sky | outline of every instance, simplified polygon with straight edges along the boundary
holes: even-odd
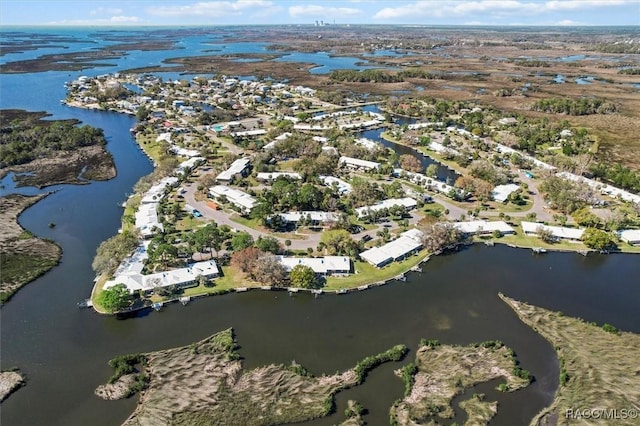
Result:
[[[588,25],[640,25],[640,0],[415,0],[411,1],[391,0],[195,0],[0,0],[0,26],[15,25],[79,25],[83,26],[164,25],[311,24],[321,20],[331,24],[409,24],[432,25],[549,25],[553,26]]]

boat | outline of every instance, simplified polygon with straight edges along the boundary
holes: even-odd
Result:
[[[535,247],[531,249],[534,254],[538,254],[545,253],[548,251],[544,248],[540,247]]]
[[[153,309],[157,311],[160,311],[163,305],[163,302],[156,302],[152,304]]]
[[[184,306],[188,304],[191,298],[189,297],[191,296],[186,296],[184,297],[180,297],[179,300],[182,304]]]
[[[78,308],[86,308],[93,307],[93,303],[91,299],[90,298],[85,300],[84,300],[77,303]]]

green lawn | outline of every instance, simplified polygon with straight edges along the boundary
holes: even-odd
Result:
[[[394,262],[380,269],[373,266],[368,263],[360,261],[354,261],[354,268],[356,273],[346,277],[328,277],[324,290],[333,290],[354,288],[366,284],[370,284],[391,279],[410,270],[410,269],[418,264],[427,256],[427,250],[422,251],[401,262]]]
[[[150,135],[138,134],[136,137],[138,144],[143,151],[155,161],[158,162],[160,158],[163,153],[162,149],[166,146],[164,142],[156,142],[157,134]]]

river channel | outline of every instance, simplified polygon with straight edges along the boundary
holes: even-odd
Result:
[[[391,371],[414,359],[419,338],[438,339],[443,343],[462,344],[499,339],[514,349],[522,366],[537,378],[527,389],[503,396],[494,425],[524,425],[551,400],[557,384],[558,364],[550,345],[518,320],[511,310],[497,298],[497,293],[598,323],[608,322],[623,330],[640,332],[640,261],[632,255],[591,255],[586,257],[571,253],[551,253],[541,256],[499,245],[494,247],[472,246],[458,253],[437,257],[424,264],[422,273],[410,273],[406,282],[396,282],[371,290],[339,296],[326,295],[316,298],[301,294],[290,297],[286,293],[257,291],[195,300],[185,307],[177,304],[129,319],[101,316],[89,310],[79,310],[75,303],[89,296],[94,278],[90,265],[98,244],[118,231],[123,202],[137,179],[151,171],[151,165],[128,133],[134,118],[111,113],[65,108],[57,102],[64,96],[63,81],[76,77],[56,72],[2,77],[2,107],[49,111],[57,118],[77,118],[86,124],[104,128],[119,173],[115,179],[81,186],[60,186],[58,191],[25,211],[20,217],[20,223],[35,234],[54,239],[65,251],[60,265],[19,291],[1,310],[1,368],[19,367],[28,376],[28,384],[2,403],[1,420],[2,425],[81,425],[110,426],[120,424],[133,410],[137,398],[114,402],[102,401],[92,391],[112,374],[106,361],[119,354],[148,351],[189,344],[228,327],[234,327],[246,368],[295,360],[315,374],[331,374],[350,367],[365,356],[377,353],[402,342],[412,350],[402,363],[388,364],[374,370],[363,385],[338,394],[336,415],[307,423],[311,425],[328,425],[340,423],[347,399],[357,399],[369,412],[365,419],[372,425],[388,424],[388,408],[403,392],[402,383]],[[31,84],[39,90],[19,90]],[[54,222],[57,226],[50,230],[47,223]]]

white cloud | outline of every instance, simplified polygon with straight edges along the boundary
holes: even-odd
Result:
[[[234,1],[218,1],[200,2],[189,5],[181,6],[164,6],[150,7],[146,10],[150,15],[168,17],[218,17],[230,15],[238,15],[244,12],[258,12],[257,8],[268,8],[273,6],[272,1],[260,0],[238,0]]]
[[[304,6],[293,6],[289,7],[289,15],[295,18],[304,17],[318,18],[333,17],[355,16],[361,14],[362,10],[356,8],[342,7],[330,7],[315,5],[306,5]]]
[[[75,20],[71,20],[53,21],[48,23],[48,25],[67,25],[72,26],[76,25],[83,26],[98,26],[119,25],[123,25],[140,24],[144,22],[142,19],[136,16],[125,16],[119,15],[117,16],[113,16],[109,18],[97,19]]]
[[[554,23],[553,25],[558,26],[571,26],[584,25],[584,23],[582,22],[574,21],[569,19],[565,19]]]
[[[547,13],[566,11],[577,11],[589,9],[635,4],[639,0],[552,0],[543,2],[534,0],[478,0],[470,1],[448,0],[435,0],[431,1],[421,0],[395,7],[387,7],[380,10],[374,15],[374,19],[387,20],[407,18],[444,17],[470,17],[475,18],[480,13],[491,16],[530,15],[537,15]]]
[[[113,16],[122,15],[123,11],[122,9],[114,8],[107,8],[99,7],[99,8],[91,10],[89,15],[111,15]]]

